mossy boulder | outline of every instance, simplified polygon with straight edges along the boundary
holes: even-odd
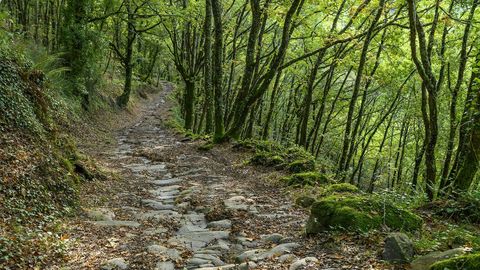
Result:
[[[297,173],[290,176],[284,178],[288,185],[303,186],[309,185],[312,186],[318,184],[326,184],[331,183],[331,181],[328,177],[323,174],[316,172],[303,172],[301,173]]]
[[[284,159],[281,156],[272,154],[267,152],[259,152],[254,155],[250,161],[252,164],[256,165],[260,165],[269,167],[274,166],[280,166],[284,163]]]
[[[453,258],[441,261],[434,264],[428,269],[431,270],[475,270],[480,269],[480,253],[478,254],[466,255]]]
[[[299,197],[295,200],[296,205],[301,206],[299,207],[307,208],[311,206],[316,200],[312,197],[304,195]]]
[[[294,173],[298,173],[311,171],[315,170],[315,161],[312,159],[299,159],[301,160],[296,160],[292,162],[288,165],[288,168],[289,172]]]
[[[330,230],[350,230],[362,232],[366,232],[373,229],[378,229],[385,225],[390,228],[396,230],[414,231],[421,228],[423,222],[421,218],[409,211],[397,207],[388,202],[384,202],[378,199],[372,197],[357,195],[353,196],[333,195],[324,198],[314,203],[311,207],[311,214],[306,226],[306,231],[308,235]]]
[[[359,188],[351,184],[347,183],[339,183],[337,184],[333,184],[326,186],[323,192],[323,194],[330,194],[337,193],[335,194],[344,193],[349,193],[353,194],[360,193]]]

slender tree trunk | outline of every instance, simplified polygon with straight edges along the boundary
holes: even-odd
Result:
[[[212,71],[212,54],[211,41],[212,7],[211,0],[205,0],[206,4],[205,3],[206,10],[205,8],[204,36],[205,34],[204,47],[204,58],[205,56],[204,65],[204,80],[205,102],[205,107],[206,121],[205,125],[206,132],[209,133],[213,131],[213,113],[214,109],[212,100],[213,102]]]
[[[214,34],[215,38],[213,54],[214,73],[214,77],[213,81],[214,91],[215,121],[214,140],[219,140],[223,138],[224,134],[224,122],[223,87],[222,88],[223,80],[223,33],[222,10],[221,4],[219,0],[212,0],[212,10],[214,22]]]
[[[118,103],[120,107],[126,107],[129,101],[132,87],[133,67],[132,59],[133,55],[134,45],[136,37],[135,27],[134,23],[135,23],[134,13],[133,13],[130,0],[127,0],[125,4],[127,11],[127,38],[125,50],[125,55],[123,60],[125,69],[125,77],[124,90],[122,94],[118,99]]]
[[[339,175],[345,172],[348,164],[346,164],[347,156],[352,134],[351,135],[352,122],[359,91],[361,85],[363,72],[366,62],[367,55],[370,43],[374,35],[374,30],[381,16],[385,4],[385,0],[380,0],[379,6],[377,9],[375,17],[370,26],[367,32],[363,46],[356,75],[356,78],[352,95],[349,105],[349,107],[343,141],[343,146],[340,159],[338,166],[337,175]]]

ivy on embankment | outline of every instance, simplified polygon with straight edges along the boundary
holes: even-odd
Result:
[[[32,62],[18,55],[9,55],[3,51],[0,55],[0,253],[0,269],[23,269],[44,268],[61,259],[69,241],[62,233],[62,226],[59,218],[72,212],[77,206],[78,197],[77,192],[78,185],[85,180],[90,180],[99,175],[89,169],[94,166],[84,157],[79,155],[73,140],[61,132],[61,115],[67,115],[66,108],[59,107],[60,99],[48,86],[48,79],[44,72],[34,68]]]

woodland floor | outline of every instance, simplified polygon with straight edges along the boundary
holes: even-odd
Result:
[[[113,172],[117,176],[108,180],[84,183],[81,192],[82,214],[68,221],[68,234],[71,240],[66,263],[60,269],[112,269],[126,267],[130,269],[364,269],[392,269],[377,260],[378,246],[383,240],[368,235],[330,234],[307,237],[303,232],[303,226],[308,216],[308,212],[293,205],[289,190],[278,184],[281,173],[244,164],[249,152],[234,149],[231,144],[220,145],[209,151],[202,151],[197,148],[205,142],[190,140],[176,133],[165,125],[169,118],[171,105],[167,97],[172,87],[166,83],[162,92],[129,114],[120,114],[111,123],[113,127],[104,127],[99,136],[85,131],[80,148],[97,160],[100,166]]]

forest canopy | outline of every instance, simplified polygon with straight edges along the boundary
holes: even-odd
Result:
[[[401,192],[423,194],[429,199],[478,190],[479,182],[478,172],[480,141],[480,61],[478,0],[439,0],[435,1],[395,0],[287,0],[168,0],[2,0],[0,4],[2,10],[0,34],[2,51],[25,39],[43,48],[50,54],[60,53],[61,66],[65,67],[66,86],[61,90],[76,97],[83,110],[90,110],[92,97],[101,90],[100,83],[106,75],[119,74],[123,83],[123,93],[115,100],[119,107],[127,107],[131,93],[139,81],[154,84],[162,78],[179,83],[174,98],[178,101],[177,116],[184,129],[197,134],[210,135],[214,142],[236,139],[272,140],[284,145],[299,145],[314,155],[321,166],[322,172],[341,182],[348,182],[370,192],[386,189]]]

